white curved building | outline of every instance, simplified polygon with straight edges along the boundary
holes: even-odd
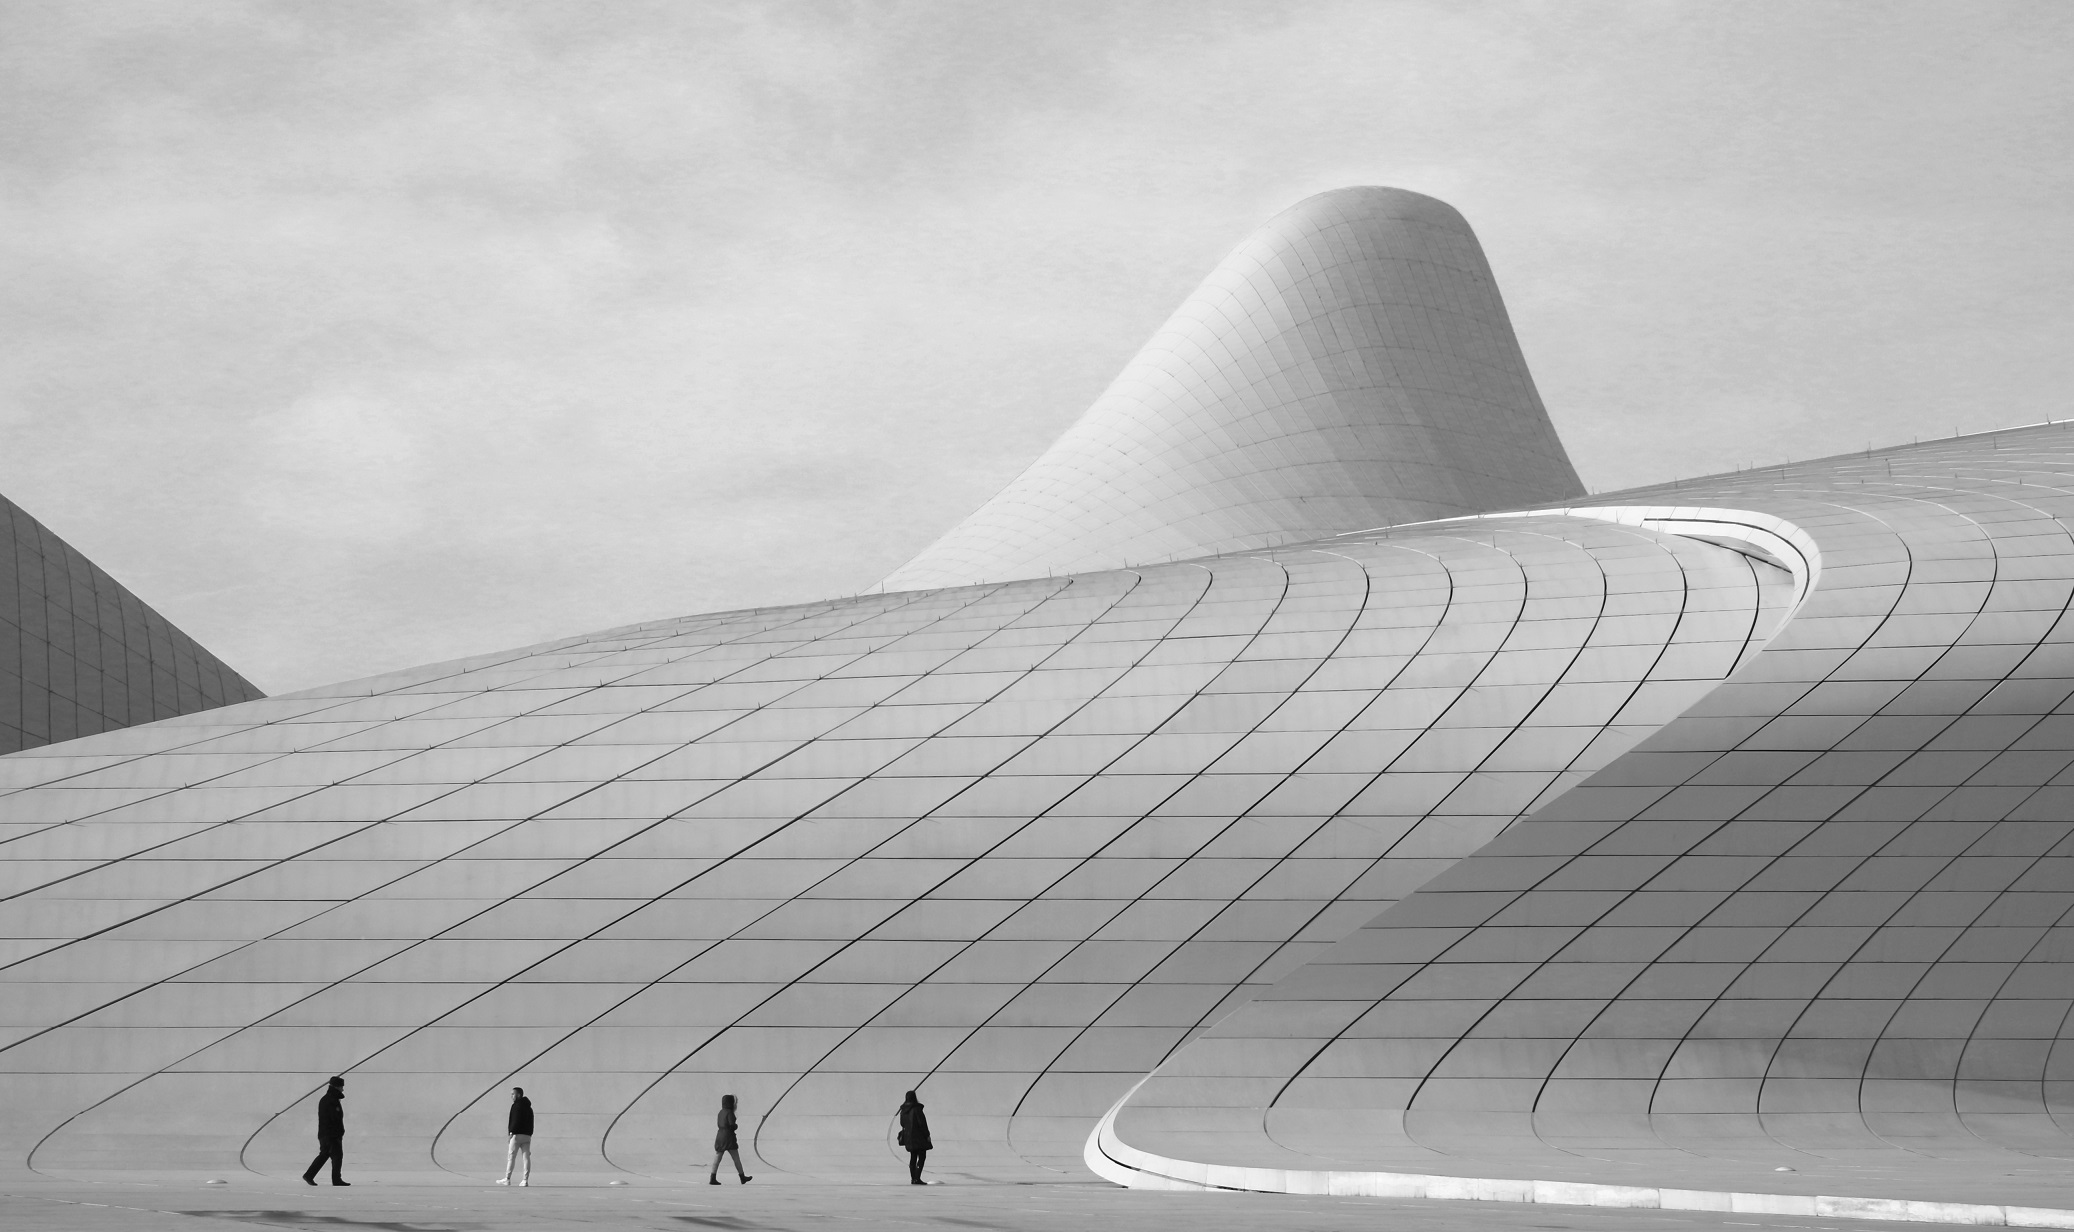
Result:
[[[486,1178],[498,1169],[503,1089],[523,1084],[537,1104],[542,1170],[698,1180],[717,1096],[737,1093],[752,1172],[902,1179],[891,1113],[909,1087],[930,1103],[938,1175],[975,1179],[1105,1176],[1129,1185],[1439,1195],[2067,1226],[2074,1003],[2074,624],[2074,440],[2054,424],[1579,500],[1465,228],[1439,203],[1385,190],[1347,190],[1298,205],[1240,252],[1256,268],[1316,259],[1263,313],[1308,313],[1284,331],[1204,324],[1236,257],[1039,467],[872,596],[659,622],[195,714],[0,757],[2,1167],[71,1175],[134,1167],[299,1171],[323,1078],[351,1076],[350,1153],[364,1170]],[[1208,396],[1217,373],[1256,373],[1245,394]],[[1341,351],[1294,349],[1288,333],[1353,338]]]

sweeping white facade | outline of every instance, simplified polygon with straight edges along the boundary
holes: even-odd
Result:
[[[719,1094],[738,1094],[750,1171],[901,1179],[890,1114],[910,1087],[930,1104],[938,1175],[986,1179],[1103,1175],[1127,1184],[1333,1190],[1408,1174],[1705,1192],[1787,1187],[1965,1200],[2053,1186],[2066,1168],[2074,951],[2069,699],[2074,696],[2074,447],[2054,425],[1585,499],[1527,377],[1474,238],[1449,208],[1396,190],[1346,189],[1297,205],[1240,247],[1052,453],[873,595],[792,607],[692,616],[214,710],[0,757],[3,1166],[64,1174],[133,1167],[300,1171],[322,1079],[348,1074],[358,1167],[494,1176],[505,1090],[522,1084],[536,1103],[543,1169],[697,1179]]]

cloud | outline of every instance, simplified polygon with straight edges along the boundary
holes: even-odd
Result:
[[[686,611],[809,600],[865,588],[992,493],[1077,415],[1182,297],[1253,225],[1307,193],[1346,183],[1390,183],[1447,197],[1483,236],[1544,394],[1588,481],[1601,489],[1711,468],[1735,445],[1770,459],[2046,417],[2074,376],[2062,339],[2074,314],[2069,11],[2046,4],[1818,6],[1761,1],[1733,6],[1512,4],[672,4],[16,5],[0,20],[0,406],[11,407],[0,487],[265,687],[277,690]]]
[[[310,394],[279,411],[256,417],[248,427],[255,456],[248,465],[253,481],[244,494],[249,517],[272,533],[293,535],[340,546],[403,549],[423,531],[426,482],[425,443],[412,416],[401,408],[354,390],[329,390]]]

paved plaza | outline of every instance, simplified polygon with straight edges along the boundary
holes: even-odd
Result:
[[[542,1232],[569,1229],[778,1232],[818,1229],[993,1229],[1002,1232],[1084,1232],[1112,1228],[1146,1232],[1337,1232],[1565,1229],[1640,1232],[1646,1229],[1925,1229],[1929,1224],[1496,1203],[1136,1191],[1089,1183],[906,1186],[787,1182],[710,1189],[678,1185],[610,1187],[598,1182],[540,1184],[518,1192],[477,1185],[359,1182],[344,1191],[256,1178],[215,1186],[186,1178],[92,1183],[33,1181],[0,1185],[0,1226],[12,1232],[229,1232],[237,1228],[353,1230],[388,1232]]]

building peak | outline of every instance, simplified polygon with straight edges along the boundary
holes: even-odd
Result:
[[[1219,265],[1064,436],[1000,494],[884,581],[887,589],[912,589],[1147,564],[1574,497],[1583,490],[1539,398],[1480,246],[1462,215],[1442,201],[1401,189],[1363,186],[1316,193],[1270,219]]]

